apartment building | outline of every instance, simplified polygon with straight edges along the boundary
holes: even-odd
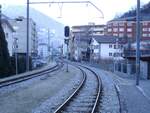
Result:
[[[16,32],[15,31],[14,38],[17,38],[18,40],[17,45],[18,43],[18,46],[17,53],[22,54],[26,54],[27,48],[27,24],[26,26],[27,22],[27,19],[23,17],[19,17],[11,20],[9,20]],[[37,55],[38,42],[37,35],[36,24],[30,17],[29,22],[29,54],[30,56],[34,56]]]
[[[134,41],[136,38],[136,17],[129,17],[125,18],[121,18],[112,20],[107,23],[107,35],[114,36],[123,37],[128,39],[132,41]],[[141,21],[141,40],[149,40],[150,38],[150,17],[146,16],[142,16]]]

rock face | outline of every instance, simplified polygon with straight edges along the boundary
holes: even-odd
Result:
[[[5,35],[2,27],[0,23],[0,77],[3,76],[8,75],[10,72],[10,58],[7,45],[8,45],[6,39],[5,40]]]

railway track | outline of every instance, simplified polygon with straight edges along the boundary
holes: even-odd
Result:
[[[102,83],[100,78],[94,71],[89,68],[80,65],[76,66],[80,69],[83,75],[83,79],[77,89],[68,97],[66,101],[57,108],[54,113],[94,113],[98,104],[98,100],[99,100],[102,87]]]
[[[41,71],[30,74],[27,74],[23,76],[17,77],[12,78],[0,81],[0,88],[11,85],[25,81],[36,77],[41,76],[45,74],[46,74],[59,70],[63,65],[63,63],[57,63],[55,66],[42,70]]]

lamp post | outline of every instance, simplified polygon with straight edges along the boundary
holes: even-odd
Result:
[[[140,38],[141,34],[140,27],[140,0],[137,0],[137,4],[136,15],[136,85],[139,85],[140,71]]]

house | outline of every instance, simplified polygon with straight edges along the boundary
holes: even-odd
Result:
[[[93,36],[101,36],[105,34],[105,25],[101,25],[89,24],[89,25],[73,26],[72,26],[71,30],[72,28],[70,40],[71,41],[69,45],[71,46],[69,46],[71,53],[72,54],[69,54],[77,60],[89,60],[90,58],[90,46],[91,40]]]
[[[13,27],[8,20],[9,18],[6,16],[2,14],[2,19],[1,20],[3,31],[4,29],[5,36],[8,46],[9,55],[12,56],[13,54],[13,45],[14,39],[13,34],[15,31],[13,28]]]
[[[105,36],[97,36],[93,37],[90,45],[91,51],[92,49],[91,57],[93,60],[106,59],[118,60],[122,60],[123,59],[122,54],[123,56],[123,43],[124,43],[123,39],[118,37],[113,36],[109,36],[103,35]]]
[[[21,55],[26,55],[27,49],[27,24],[26,26],[27,22],[27,19],[23,17],[17,17],[19,18],[11,19],[9,20],[11,24],[15,30],[16,31],[14,35],[14,37],[18,39],[18,46],[17,53]],[[29,22],[29,56],[36,56],[38,51],[37,49],[38,47],[38,42],[37,35],[36,24],[30,17]]]

